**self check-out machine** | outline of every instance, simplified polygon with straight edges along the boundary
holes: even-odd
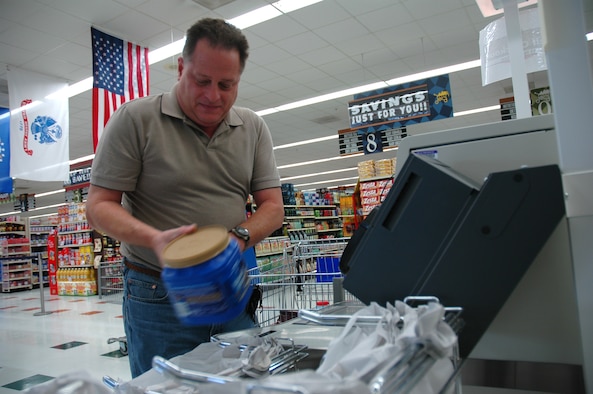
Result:
[[[344,252],[340,267],[345,272],[344,287],[365,302],[399,299],[407,295],[436,296],[443,304],[463,307],[466,323],[459,337],[461,356],[467,360],[462,375],[467,378],[483,376],[529,380],[536,377],[543,386],[547,379],[555,379],[545,371],[553,370],[582,389],[583,383],[581,337],[563,188],[558,165],[558,153],[553,116],[542,116],[417,135],[403,138],[397,154],[397,174],[392,188],[381,206],[364,221]]]

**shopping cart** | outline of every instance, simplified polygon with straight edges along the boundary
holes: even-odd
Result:
[[[284,249],[281,259],[276,259],[250,270],[249,274],[252,284],[259,286],[263,293],[258,316],[259,324],[263,327],[283,322],[297,317],[299,310],[308,310],[321,308],[342,301],[355,299],[352,295],[346,292],[341,285],[343,277],[339,269],[339,260],[348,242],[349,238],[334,238],[315,240],[301,240]]]
[[[101,262],[98,268],[98,288],[99,298],[104,299],[108,302],[121,304],[123,295],[123,272],[121,260],[117,261]]]

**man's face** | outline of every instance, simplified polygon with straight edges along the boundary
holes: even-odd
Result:
[[[211,136],[225,117],[236,100],[241,73],[240,59],[238,51],[211,47],[207,40],[200,39],[190,60],[185,62],[181,56],[178,61],[178,74],[179,85],[177,89],[177,97],[180,107],[187,116],[200,126]]]

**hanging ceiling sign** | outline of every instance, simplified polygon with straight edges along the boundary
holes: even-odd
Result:
[[[339,130],[339,152],[341,156],[346,156],[360,153],[369,154],[381,152],[388,148],[393,148],[398,146],[401,139],[407,136],[407,131],[406,127],[400,127],[402,128],[382,130],[369,133],[362,132],[350,129]]]
[[[64,187],[66,191],[77,189],[81,189],[88,186],[90,184],[91,172],[92,161],[88,160],[87,161],[71,165],[69,173],[69,180],[64,183]]]
[[[452,117],[453,115],[452,98],[448,74],[427,79],[389,87],[355,95],[353,100],[349,102],[348,106],[351,130],[361,133],[375,133],[379,131],[399,128],[411,124]]]

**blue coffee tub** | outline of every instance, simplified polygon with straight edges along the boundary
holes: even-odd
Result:
[[[246,266],[242,261],[238,243],[235,239],[230,237],[225,227],[218,226],[200,226],[196,232],[177,238],[167,245],[163,253],[164,267],[161,277],[169,293],[170,300],[180,321],[187,325],[203,325],[223,323],[235,318],[245,309],[251,294]]]

